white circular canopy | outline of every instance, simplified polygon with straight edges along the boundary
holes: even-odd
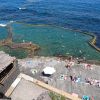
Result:
[[[50,74],[50,75],[56,72],[56,70],[52,67],[45,67],[43,70],[44,74]]]

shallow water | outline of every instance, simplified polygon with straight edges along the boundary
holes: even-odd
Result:
[[[18,23],[13,23],[11,25],[13,32],[13,41],[16,42],[24,42],[22,41],[28,42],[32,41],[31,42],[35,43],[40,46],[41,50],[38,51],[37,55],[42,56],[51,56],[60,55],[72,55],[76,57],[86,57],[88,59],[100,59],[100,52],[97,51],[88,44],[88,42],[91,38],[91,37],[85,34],[84,34],[74,31],[60,27],[56,26],[46,25],[34,25]],[[2,47],[0,50],[3,50],[13,56],[15,56],[19,58],[22,58],[27,56],[27,52],[24,50],[12,50],[6,47]],[[2,35],[0,35],[0,39],[3,39],[7,37],[7,29],[2,27],[1,29],[0,27],[0,31]]]
[[[59,27],[47,25],[32,25],[17,23],[13,23],[12,25],[13,31],[14,35],[13,33],[13,38],[15,42],[23,42],[23,39],[26,43],[28,40],[28,42],[32,41],[34,43],[38,44],[41,48],[41,49],[38,53],[38,55],[45,56],[53,56],[58,54],[65,55],[72,55],[76,57],[86,57],[88,59],[100,59],[100,53],[94,49],[87,43],[91,38],[90,36],[77,32],[66,29]]]
[[[0,27],[0,40],[6,38],[7,36],[7,29],[2,27]]]

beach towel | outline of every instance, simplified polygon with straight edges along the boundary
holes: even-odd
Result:
[[[82,100],[90,100],[90,97],[89,96],[85,96],[85,94],[82,98]]]

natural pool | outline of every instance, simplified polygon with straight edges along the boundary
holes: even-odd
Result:
[[[37,44],[41,47],[41,49],[38,53],[38,55],[43,56],[53,56],[58,54],[65,55],[72,55],[76,57],[86,57],[88,59],[96,59],[100,60],[100,52],[97,51],[88,44],[88,42],[91,38],[91,37],[85,34],[84,34],[67,29],[66,29],[59,27],[47,25],[31,25],[18,23],[14,23],[10,26],[12,26],[13,32],[13,40],[16,42],[23,42],[23,40],[27,42],[28,41],[30,41]],[[17,53],[14,54],[14,49],[13,52],[10,53],[13,55],[18,56],[18,53],[20,56],[26,54],[25,52],[21,52]]]

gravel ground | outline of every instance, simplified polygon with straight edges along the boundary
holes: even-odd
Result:
[[[86,78],[91,78],[96,80],[100,80],[100,66],[98,65],[92,65],[92,69],[85,69],[84,65],[85,65],[84,63],[78,64],[77,64],[75,60],[75,64],[69,69],[65,67],[68,62],[68,60],[64,59],[66,60],[61,60],[60,58],[54,57],[35,57],[33,58],[27,58],[20,60],[18,60],[20,71],[35,78],[40,80],[46,82],[51,85],[58,88],[59,89],[63,90],[69,93],[77,93],[81,98],[84,95],[92,96],[96,99],[94,100],[100,100],[100,88],[96,86],[88,84],[86,84],[85,79]],[[42,72],[45,67],[54,67],[56,71],[54,74],[49,77],[45,76],[42,75]],[[71,81],[69,76],[71,75],[74,76],[79,76],[81,80],[80,82],[73,82]],[[34,69],[36,73],[32,73],[33,70],[34,72]]]

